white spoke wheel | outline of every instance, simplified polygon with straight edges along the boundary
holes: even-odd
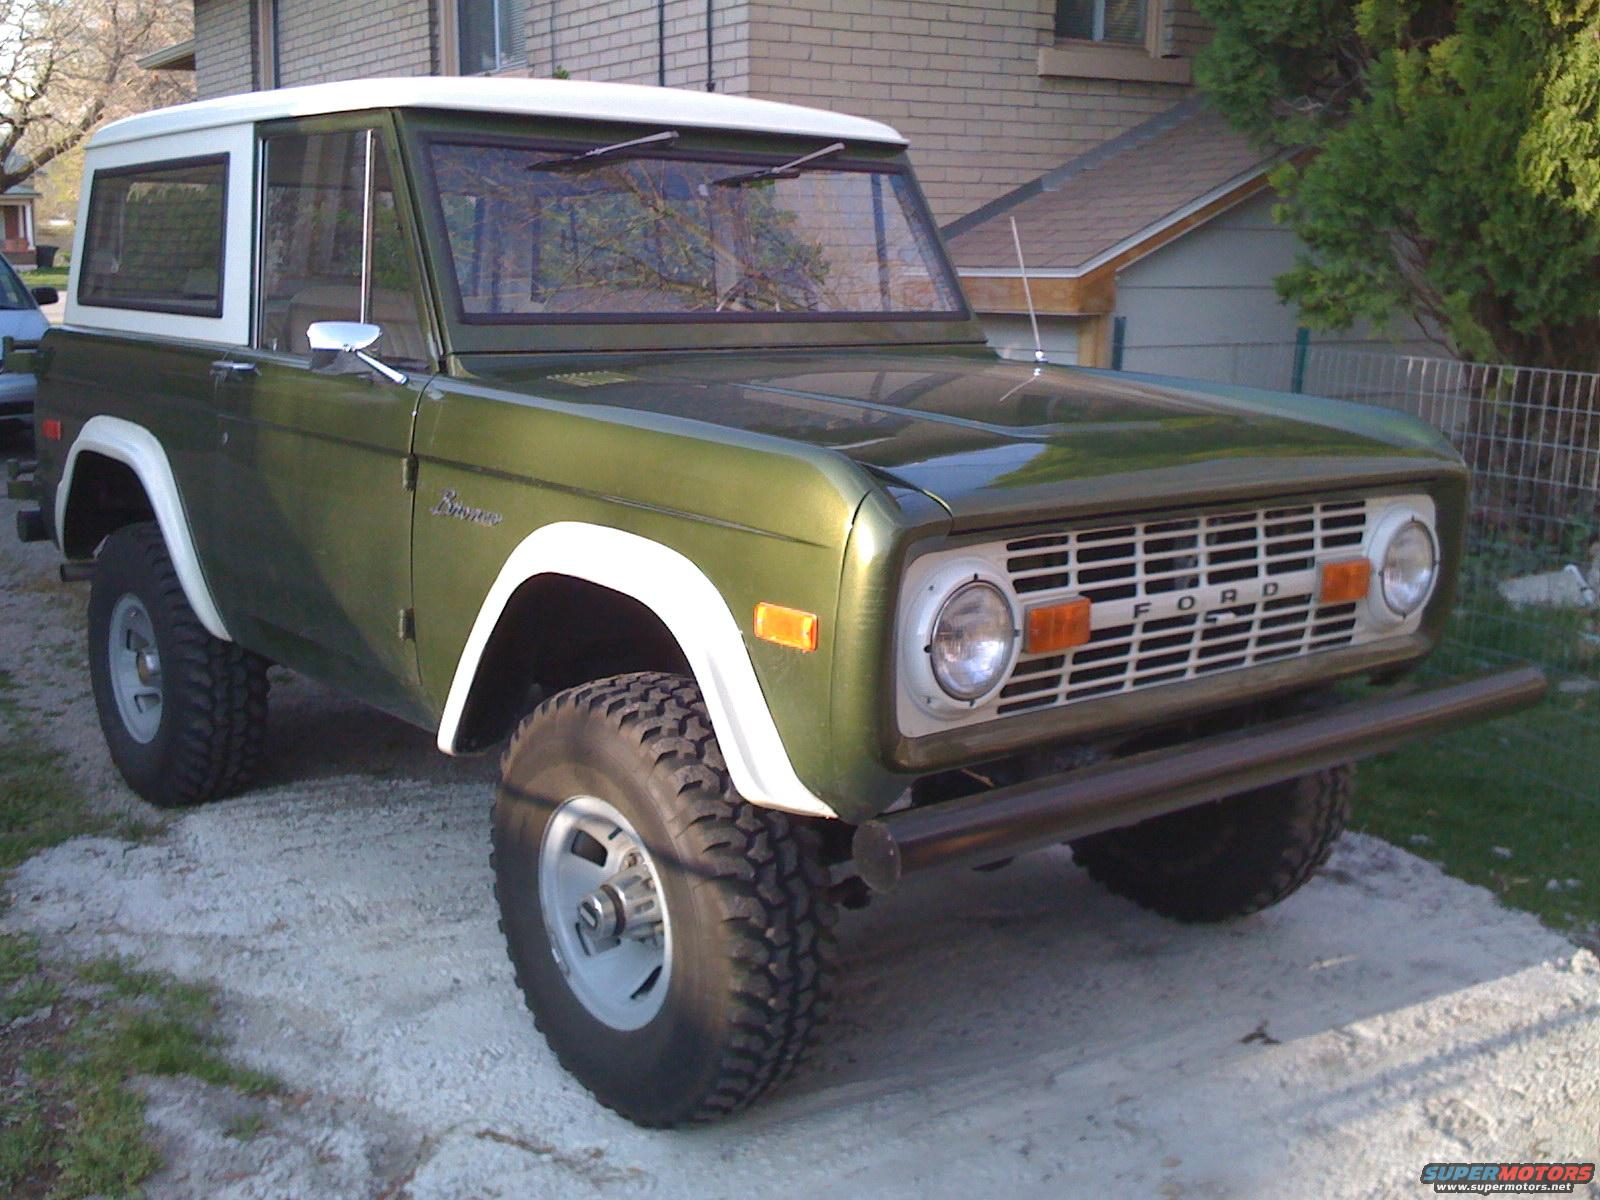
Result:
[[[242,789],[260,758],[267,703],[267,661],[207,632],[189,605],[158,527],[151,521],[123,527],[106,538],[94,562],[88,610],[88,658],[95,703],[111,758],[129,785],[148,802],[165,807],[192,805]]]
[[[596,1018],[618,1030],[635,1030],[647,1024],[661,1009],[669,987],[672,958],[670,918],[661,897],[654,861],[630,822],[608,802],[592,796],[577,796],[564,801],[553,813],[543,835],[538,872],[541,910],[553,953],[575,995]]]
[[[492,820],[495,888],[509,954],[527,1004],[559,1061],[604,1104],[641,1125],[664,1127],[711,1120],[738,1110],[790,1074],[809,1045],[821,1016],[834,913],[816,831],[795,817],[747,804],[733,789],[696,686],[682,677],[644,672],[581,685],[548,699],[520,725],[506,752]]]

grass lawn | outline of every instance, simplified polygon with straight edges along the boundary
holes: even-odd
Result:
[[[137,1196],[140,1182],[160,1166],[159,1155],[147,1138],[142,1097],[128,1085],[138,1075],[188,1075],[256,1095],[276,1088],[273,1080],[227,1063],[209,1029],[215,1011],[207,992],[111,959],[77,965],[55,961],[30,937],[0,933],[0,1092],[0,1195],[12,1200],[63,1200],[91,1196]],[[43,747],[14,703],[12,679],[0,670],[0,871],[16,866],[33,853],[79,834],[109,832],[136,839],[148,831],[92,815],[71,784],[58,755]]]
[[[18,271],[24,282],[29,288],[46,286],[55,288],[59,291],[64,291],[67,286],[68,272],[67,267],[57,267],[50,270],[27,269]]]
[[[1491,889],[1508,904],[1536,913],[1551,927],[1600,949],[1600,714],[1593,693],[1578,697],[1555,695],[1536,708],[1460,733],[1416,745],[1362,766],[1353,826],[1438,863],[1446,872]]]

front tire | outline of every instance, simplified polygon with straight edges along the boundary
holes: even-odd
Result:
[[[158,807],[185,807],[233,793],[247,785],[260,758],[266,718],[268,686],[266,660],[209,634],[189,606],[157,524],[145,522],[122,527],[107,538],[95,560],[88,610],[88,646],[91,684],[101,725],[114,764],[136,793]]]
[[[741,1109],[793,1072],[821,1019],[834,916],[815,832],[789,815],[748,804],[734,791],[696,685],[683,677],[641,672],[583,685],[547,699],[521,724],[504,756],[492,830],[495,889],[510,957],[528,1006],[560,1063],[606,1106],[642,1126],[668,1127],[716,1119]]]
[[[1074,859],[1107,889],[1157,913],[1182,922],[1215,922],[1247,915],[1280,902],[1304,885],[1325,863],[1347,820],[1353,788],[1354,767],[1344,765],[1071,842]]]

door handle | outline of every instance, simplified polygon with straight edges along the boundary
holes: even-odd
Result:
[[[218,379],[239,379],[253,376],[256,372],[256,366],[253,362],[243,361],[218,360],[211,364],[211,374]]]

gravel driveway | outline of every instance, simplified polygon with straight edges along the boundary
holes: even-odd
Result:
[[[1600,1141],[1600,962],[1525,916],[1384,842],[1350,835],[1323,876],[1281,908],[1223,928],[1174,927],[1100,891],[1060,852],[1032,856],[1003,871],[916,878],[892,899],[842,919],[839,996],[819,1051],[792,1084],[741,1119],[692,1133],[644,1133],[601,1110],[558,1069],[519,1002],[496,928],[486,859],[491,761],[442,759],[428,736],[285,675],[275,681],[268,770],[250,794],[183,815],[146,845],[84,838],[39,856],[15,873],[8,921],[75,955],[116,951],[219,988],[236,1058],[283,1078],[292,1095],[258,1103],[184,1081],[149,1084],[150,1113],[170,1165],[148,1185],[150,1197],[425,1198],[624,1196],[1396,1196],[1432,1194],[1416,1181],[1430,1160],[1596,1160]],[[80,627],[85,590],[54,583],[54,551],[11,541],[11,504],[0,505],[0,652],[85,787],[114,810],[143,810],[109,768],[88,696]],[[255,1137],[229,1136],[256,1114],[265,1119]]]

